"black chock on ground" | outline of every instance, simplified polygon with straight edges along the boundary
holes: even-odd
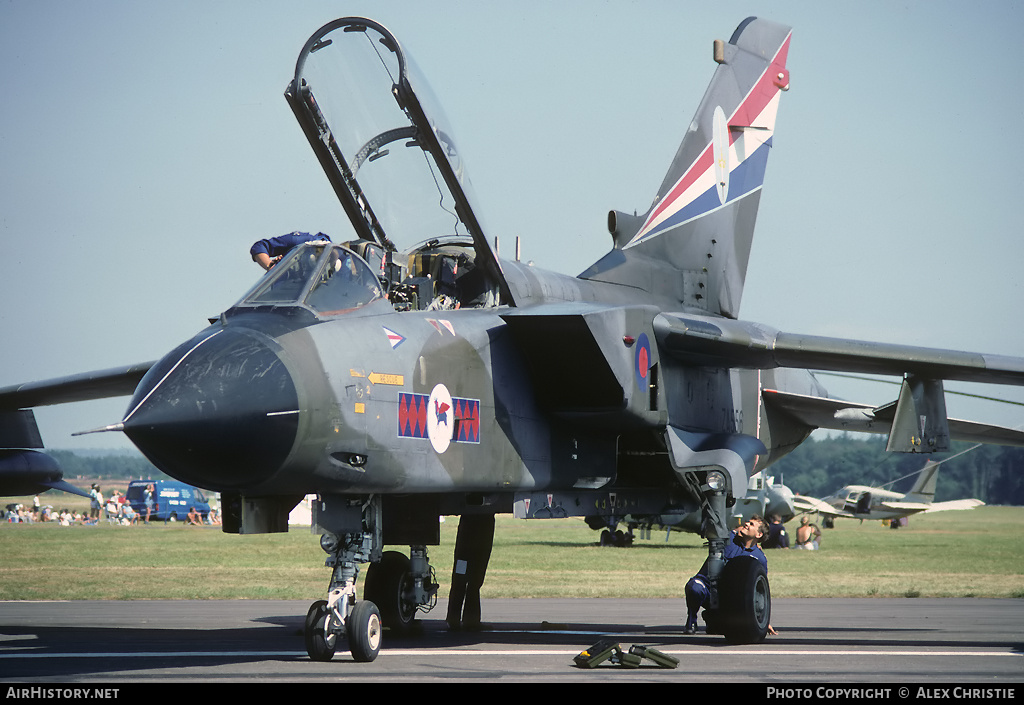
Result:
[[[619,644],[611,639],[602,639],[576,656],[573,661],[579,668],[595,668],[603,662],[608,661],[612,664],[625,668],[639,668],[642,662],[646,658],[662,668],[674,668],[678,666],[679,660],[650,647],[639,645],[632,645],[628,651],[623,651]]]
[[[652,661],[662,668],[677,668],[679,659],[663,653],[652,647],[648,647],[640,645],[634,645],[630,647],[629,653],[639,658],[646,658]]]
[[[574,658],[576,665],[582,668],[595,668],[600,664],[607,660],[611,659],[613,655],[621,653],[621,649],[618,643],[610,639],[603,639],[587,649],[583,651]]]

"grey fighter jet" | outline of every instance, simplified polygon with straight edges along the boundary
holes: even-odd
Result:
[[[0,390],[0,408],[15,410],[81,398],[133,393],[123,419],[108,429],[123,431],[159,469],[184,482],[224,494],[224,530],[245,533],[285,531],[287,513],[304,494],[316,493],[315,520],[332,574],[326,599],[312,604],[306,619],[306,645],[311,659],[329,660],[345,639],[355,660],[373,660],[381,647],[382,626],[401,630],[437,599],[427,548],[439,544],[438,515],[471,517],[511,511],[522,517],[699,514],[708,545],[712,619],[731,642],[757,642],[766,636],[771,604],[767,575],[755,560],[722,560],[730,534],[730,506],[747,491],[748,478],[797,446],[816,426],[889,433],[891,451],[928,452],[946,449],[951,439],[1022,444],[1022,433],[947,419],[943,379],[1024,385],[1024,359],[785,333],[738,317],[764,175],[781,97],[789,87],[790,28],[757,18],[744,19],[728,41],[714,42],[715,73],[650,208],[641,214],[609,213],[612,249],[578,277],[565,276],[499,258],[477,207],[459,146],[421,75],[396,37],[374,20],[346,17],[323,26],[304,44],[285,96],[357,234],[348,244],[310,243],[295,248],[213,323],[153,364]],[[809,368],[904,376],[899,402],[881,409],[831,399]],[[357,570],[368,563],[365,594],[356,595]],[[408,544],[410,555],[383,548]]]

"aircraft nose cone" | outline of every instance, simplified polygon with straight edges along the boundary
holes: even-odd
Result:
[[[269,339],[247,331],[226,329],[185,343],[154,366],[139,385],[124,420],[124,432],[159,469],[184,482],[213,490],[235,490],[254,486],[273,476],[292,450],[298,423],[298,400],[295,384]]]

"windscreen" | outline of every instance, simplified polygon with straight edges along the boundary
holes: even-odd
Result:
[[[321,315],[338,315],[361,307],[382,296],[381,283],[365,261],[346,248],[337,245],[321,244],[305,244],[295,248],[270,270],[255,288],[241,301],[239,305],[284,305],[302,303]]]

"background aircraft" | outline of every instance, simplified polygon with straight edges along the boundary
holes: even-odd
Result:
[[[699,534],[701,529],[701,512],[690,512],[682,514],[634,515],[593,516],[585,518],[592,529],[601,532],[599,541],[601,546],[631,546],[638,533],[641,539],[650,539],[653,531],[666,531],[666,541],[669,533],[675,531]],[[793,518],[799,510],[795,506],[795,495],[790,488],[781,483],[776,483],[775,478],[762,471],[750,477],[746,494],[738,498],[730,511],[730,526],[737,526],[754,515],[759,515],[766,519],[776,514],[785,522]],[[617,528],[621,524],[625,526],[625,530]]]
[[[939,461],[928,460],[919,472],[912,488],[905,494],[892,491],[883,487],[874,487],[859,485],[847,485],[831,496],[820,499],[798,495],[794,496],[794,505],[800,512],[816,512],[827,518],[853,518],[879,520],[904,518],[918,513],[970,509],[985,504],[980,499],[964,499],[939,502],[934,501],[939,468],[942,463],[969,452],[971,448]]]
[[[789,29],[766,21],[744,22],[719,49],[719,69],[649,211],[643,214],[611,213],[612,250],[575,279],[497,257],[475,208],[456,144],[390,32],[365,19],[328,25],[306,43],[288,92],[289,103],[359,238],[350,247],[311,245],[296,250],[211,325],[148,368],[117,428],[124,431],[158,467],[179,479],[229,495],[230,531],[275,531],[299,496],[318,491],[318,522],[333,573],[327,600],[314,603],[306,619],[307,648],[312,658],[329,659],[342,635],[358,659],[375,658],[381,621],[398,628],[436,595],[425,547],[436,544],[436,515],[508,512],[518,501],[586,516],[612,495],[640,513],[655,514],[667,505],[701,513],[712,582],[722,576],[718,604],[728,637],[741,642],[762,639],[771,613],[767,577],[754,566],[729,579],[717,557],[729,537],[727,505],[751,475],[796,446],[815,426],[889,432],[892,450],[940,450],[952,437],[1021,443],[1021,436],[996,427],[947,422],[940,379],[1021,384],[1024,360],[793,334],[737,319],[764,170],[781,92],[788,87]],[[836,401],[804,370],[808,367],[906,375],[900,402],[886,409]],[[0,403],[15,408],[69,401],[66,378],[0,391]],[[421,169],[426,176],[392,201],[378,186],[397,186]],[[120,392],[139,367],[109,374],[106,393]],[[355,569],[368,561],[367,600],[355,599]],[[330,59],[344,57],[340,106]],[[420,243],[394,242],[445,220]],[[384,544],[409,544],[411,557],[381,550]],[[450,307],[436,295],[443,284],[454,284]],[[402,207],[416,203],[411,222],[401,223]],[[432,237],[450,228],[460,237],[453,242]],[[390,302],[375,281],[383,273]],[[345,57],[351,46],[369,52]]]
[[[63,472],[59,464],[53,457],[36,449],[44,448],[31,409],[21,410],[0,410],[0,496],[34,495],[53,489],[87,497],[89,493],[74,486],[63,480]]]

